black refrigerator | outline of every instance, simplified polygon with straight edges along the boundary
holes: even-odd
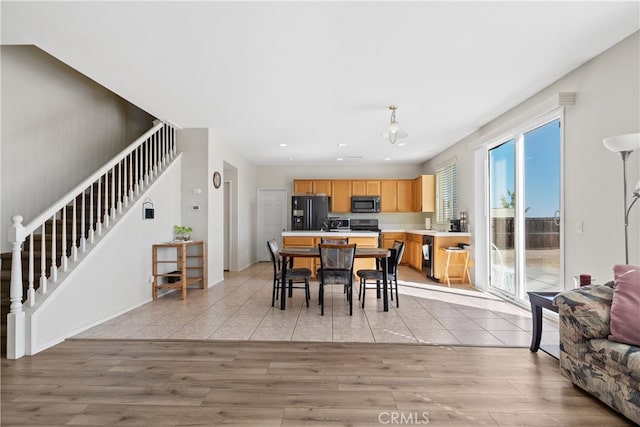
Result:
[[[325,225],[329,211],[330,197],[326,196],[292,196],[292,201],[291,230],[321,230]]]

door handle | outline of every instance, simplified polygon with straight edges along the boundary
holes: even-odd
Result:
[[[556,210],[554,213],[554,224],[557,226],[561,225],[560,224],[560,210]]]

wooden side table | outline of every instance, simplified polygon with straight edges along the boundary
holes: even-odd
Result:
[[[206,259],[206,243],[203,241],[175,241],[165,243],[155,244],[152,246],[153,260],[153,299],[157,300],[157,294],[159,289],[178,289],[182,291],[182,300],[186,299],[186,292],[187,286],[200,281],[202,285],[202,289],[207,289]],[[166,260],[160,260],[158,257],[158,251],[165,248],[175,249],[176,259]],[[160,264],[174,264],[176,267],[176,271],[159,273],[158,268]],[[198,265],[186,262],[192,259],[199,260]],[[198,253],[193,253],[195,250],[188,251],[190,247],[195,247],[199,249]],[[198,270],[200,274],[195,275],[187,273],[194,270]],[[166,278],[166,283],[160,283],[162,278]]]
[[[439,250],[446,254],[446,259],[444,269],[444,279],[450,288],[450,280],[459,280],[463,283],[467,283],[471,286],[472,285],[469,273],[469,265],[470,251],[466,249],[454,249],[442,248]],[[455,267],[462,268],[462,274],[459,276],[450,276],[450,267]],[[462,258],[461,262],[452,263],[452,255],[458,258]]]

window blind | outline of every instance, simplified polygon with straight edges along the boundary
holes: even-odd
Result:
[[[446,223],[453,219],[457,219],[457,171],[456,162],[441,168],[436,171],[436,223]]]

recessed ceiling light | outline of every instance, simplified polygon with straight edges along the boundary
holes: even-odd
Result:
[[[294,158],[289,158],[288,160],[289,162],[293,162],[294,160]]]
[[[385,157],[384,159],[385,161],[389,161],[392,159],[389,157]]]
[[[285,143],[280,143],[279,146],[282,147],[287,147],[287,144]]]
[[[339,161],[343,161],[343,158],[338,158],[335,160]]]
[[[402,142],[397,144],[399,145],[397,146],[404,146],[408,144],[406,142]]]
[[[344,147],[348,144],[344,143],[338,143],[337,146],[340,147]]]

